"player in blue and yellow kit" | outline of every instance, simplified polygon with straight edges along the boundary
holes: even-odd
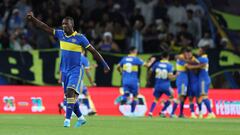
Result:
[[[132,94],[134,99],[133,100],[131,103],[131,116],[134,116],[134,112],[137,104],[137,100],[139,85],[139,79],[138,75],[139,67],[143,65],[147,67],[152,64],[153,61],[152,61],[148,63],[144,63],[141,59],[137,57],[137,50],[135,47],[131,47],[130,50],[130,54],[127,56],[121,59],[121,60],[117,66],[118,71],[122,74],[122,85],[124,93],[120,98],[118,101],[119,97],[116,101],[116,103],[121,102],[125,102],[125,103],[129,101],[130,94]]]
[[[209,64],[209,60],[207,55],[205,51],[206,51],[206,48],[200,48],[199,51],[199,55],[198,59],[199,63],[203,65],[204,66],[200,69],[199,74],[198,82],[199,84],[199,91],[202,101],[206,106],[207,108],[208,114],[207,118],[214,118],[216,117],[214,113],[212,111],[209,99],[208,98],[208,92],[210,85],[211,81],[210,77],[208,73]],[[201,113],[200,111],[200,115],[202,115]]]
[[[73,26],[74,28],[74,23],[73,18],[69,17],[65,17],[62,21],[62,29],[54,29],[50,27],[46,24],[35,18],[32,12],[27,13],[27,19],[33,23],[36,26],[43,30],[52,35],[59,40],[60,44],[61,54],[61,59],[60,70],[62,73],[62,80],[64,83],[64,93],[67,99],[67,104],[66,117],[64,121],[64,127],[70,127],[70,120],[73,110],[76,115],[77,115],[78,119],[77,124],[76,122],[75,127],[79,127],[84,124],[86,123],[86,121],[83,117],[79,108],[79,104],[77,101],[77,97],[78,97],[84,71],[82,64],[81,57],[81,53],[84,48],[85,48],[91,52],[95,58],[97,60],[103,64],[105,73],[106,71],[107,73],[110,69],[106,62],[105,61],[102,57],[89,42],[85,36],[74,31]]]
[[[177,75],[176,82],[178,94],[178,102],[180,102],[180,112],[179,117],[184,117],[183,111],[184,107],[184,102],[187,96],[188,87],[189,83],[188,73],[187,68],[188,62],[192,62],[196,61],[192,54],[191,48],[183,48],[182,50],[182,54],[178,55],[177,58],[176,68],[177,70]],[[178,105],[177,101],[176,103],[173,104],[173,111],[172,109],[171,117],[176,117],[175,115],[175,111]]]
[[[165,51],[162,55],[162,57],[161,61],[157,62],[153,65],[149,71],[148,76],[148,80],[153,72],[155,73],[155,82],[153,95],[155,98],[154,102],[152,104],[149,112],[149,116],[152,117],[153,113],[154,110],[159,100],[159,98],[163,95],[161,94],[165,94],[170,98],[164,104],[164,106],[161,111],[160,114],[161,117],[166,117],[165,115],[165,111],[174,99],[174,92],[171,86],[170,81],[175,78],[175,75],[173,75],[173,65],[168,61],[169,59],[169,54],[166,52]]]
[[[87,57],[84,56],[85,52],[86,51],[84,51],[81,58],[82,62],[83,65],[88,79],[89,81],[92,86],[96,86],[96,84],[93,80],[92,78],[89,69],[90,71],[90,65],[88,60]],[[89,97],[89,93],[87,88],[84,84],[84,82],[82,82],[82,86],[80,90],[80,94],[81,93],[89,100],[86,100],[86,104],[88,111],[88,115],[94,115],[96,112],[95,111],[91,109],[89,101],[90,100]]]
[[[190,108],[191,114],[191,118],[195,118],[194,119],[198,117],[195,115],[194,106],[194,98],[196,98],[198,104],[198,100],[200,97],[199,90],[199,86],[198,79],[199,73],[198,69],[188,69],[188,80],[189,78],[188,90],[187,95],[189,99]]]

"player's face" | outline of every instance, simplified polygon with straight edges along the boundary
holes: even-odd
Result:
[[[201,55],[203,54],[203,50],[200,48],[199,47],[198,54]]]
[[[184,56],[186,59],[190,59],[192,56],[192,52],[184,52]]]
[[[65,33],[70,34],[70,33],[73,28],[73,26],[71,20],[67,19],[63,19],[62,23],[62,27]]]

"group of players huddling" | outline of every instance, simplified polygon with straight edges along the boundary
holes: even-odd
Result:
[[[151,67],[150,72],[155,72],[155,79],[154,94],[155,100],[152,104],[149,114],[150,117],[158,101],[162,94],[166,94],[170,98],[166,102],[160,114],[161,116],[165,116],[164,112],[169,105],[173,102],[173,109],[171,117],[175,117],[174,114],[178,104],[180,104],[180,117],[184,117],[183,112],[183,106],[187,95],[191,102],[195,96],[196,97],[200,113],[199,117],[202,118],[201,109],[201,103],[203,102],[206,106],[209,113],[207,118],[216,118],[212,111],[208,97],[208,91],[210,83],[210,79],[208,73],[208,59],[204,48],[200,48],[199,53],[197,58],[192,56],[191,50],[187,49],[183,49],[182,54],[177,56],[177,74],[173,76],[173,66],[168,61],[169,57],[168,53],[164,52],[161,61],[157,62]],[[32,12],[27,13],[27,20],[31,22],[36,26],[57,38],[60,42],[61,58],[60,70],[61,76],[61,80],[64,90],[64,95],[66,98],[66,117],[64,121],[64,127],[70,127],[70,121],[73,111],[78,118],[78,120],[74,127],[79,127],[86,123],[86,121],[79,108],[78,96],[83,88],[83,77],[84,69],[89,65],[84,64],[82,52],[85,49],[91,52],[97,61],[101,62],[105,72],[109,72],[110,68],[103,58],[94,47],[93,47],[85,36],[74,31],[74,22],[72,17],[65,17],[62,21],[62,29],[55,29],[50,27],[46,24],[35,18]],[[131,104],[131,115],[134,116],[134,112],[137,104],[138,88],[139,90],[138,68],[143,65],[149,67],[154,62],[153,58],[149,63],[145,63],[137,57],[137,50],[131,47],[129,56],[123,58],[118,65],[118,69],[122,76],[122,82],[124,93],[119,99],[120,102],[124,101]],[[178,99],[174,101],[173,95],[173,91],[170,84],[170,80],[176,78],[178,93]],[[196,117],[194,114],[194,107],[192,102],[190,106],[192,113],[192,118]],[[130,94],[133,94],[134,100],[129,101]]]
[[[197,103],[199,112],[199,118],[203,118],[202,109],[202,103],[204,103],[206,107],[209,115],[205,118],[215,118],[215,115],[212,111],[210,102],[208,98],[208,92],[211,81],[208,72],[208,63],[209,61],[206,52],[206,48],[199,48],[198,52],[197,57],[193,56],[191,48],[183,48],[180,54],[176,56],[177,61],[176,66],[176,75],[173,74],[173,65],[169,61],[169,52],[163,52],[162,55],[161,60],[156,62],[152,65],[152,64],[155,59],[151,59],[147,64],[145,63],[137,57],[137,51],[134,47],[130,49],[130,54],[122,59],[118,65],[118,69],[122,76],[122,86],[124,91],[123,95],[116,99],[116,102],[119,103],[125,102],[131,105],[131,112],[130,116],[134,116],[134,112],[137,104],[138,86],[139,82],[138,77],[138,70],[139,66],[144,65],[148,67],[151,65],[148,75],[148,81],[153,73],[155,76],[154,90],[153,95],[155,99],[152,104],[149,113],[150,118],[153,116],[153,112],[160,98],[164,94],[169,97],[167,101],[165,101],[164,105],[159,115],[162,117],[166,117],[166,110],[171,103],[173,104],[172,111],[170,115],[171,119],[177,117],[175,114],[178,104],[180,105],[180,112],[179,117],[184,118],[183,110],[184,108],[184,102],[188,96],[189,100],[191,113],[191,118],[197,118],[197,116],[195,115],[193,99],[196,98]],[[171,86],[171,80],[176,79],[176,83],[178,95],[177,99],[174,99],[174,92]],[[129,102],[130,94],[135,98]]]

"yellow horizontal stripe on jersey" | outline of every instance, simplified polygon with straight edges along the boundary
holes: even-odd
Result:
[[[126,65],[123,65],[123,70],[126,71],[133,71],[137,72],[138,70],[138,66],[133,65],[130,67]]]
[[[186,71],[186,67],[182,65],[176,64],[176,70],[179,71]]]
[[[78,52],[82,52],[83,50],[82,46],[72,43],[63,41],[60,41],[60,48],[63,50],[71,51]]]

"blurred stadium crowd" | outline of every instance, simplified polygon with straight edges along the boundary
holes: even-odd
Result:
[[[56,27],[60,27],[62,18],[66,16],[70,16],[74,18],[75,22],[75,29],[80,32],[85,34],[95,47],[104,52],[110,52],[127,53],[128,48],[131,46],[137,47],[140,53],[152,53],[165,50],[170,51],[178,51],[183,47],[189,46],[194,47],[205,46],[222,49],[228,40],[224,38],[215,40],[213,40],[208,26],[208,20],[204,9],[194,0],[110,0],[43,0],[39,1],[29,0],[3,0],[0,4],[0,48],[3,49],[21,50],[42,49],[56,48],[58,44],[55,39],[39,29],[34,28],[31,24],[26,24],[25,18],[26,12],[33,11],[36,17],[51,26]]]

